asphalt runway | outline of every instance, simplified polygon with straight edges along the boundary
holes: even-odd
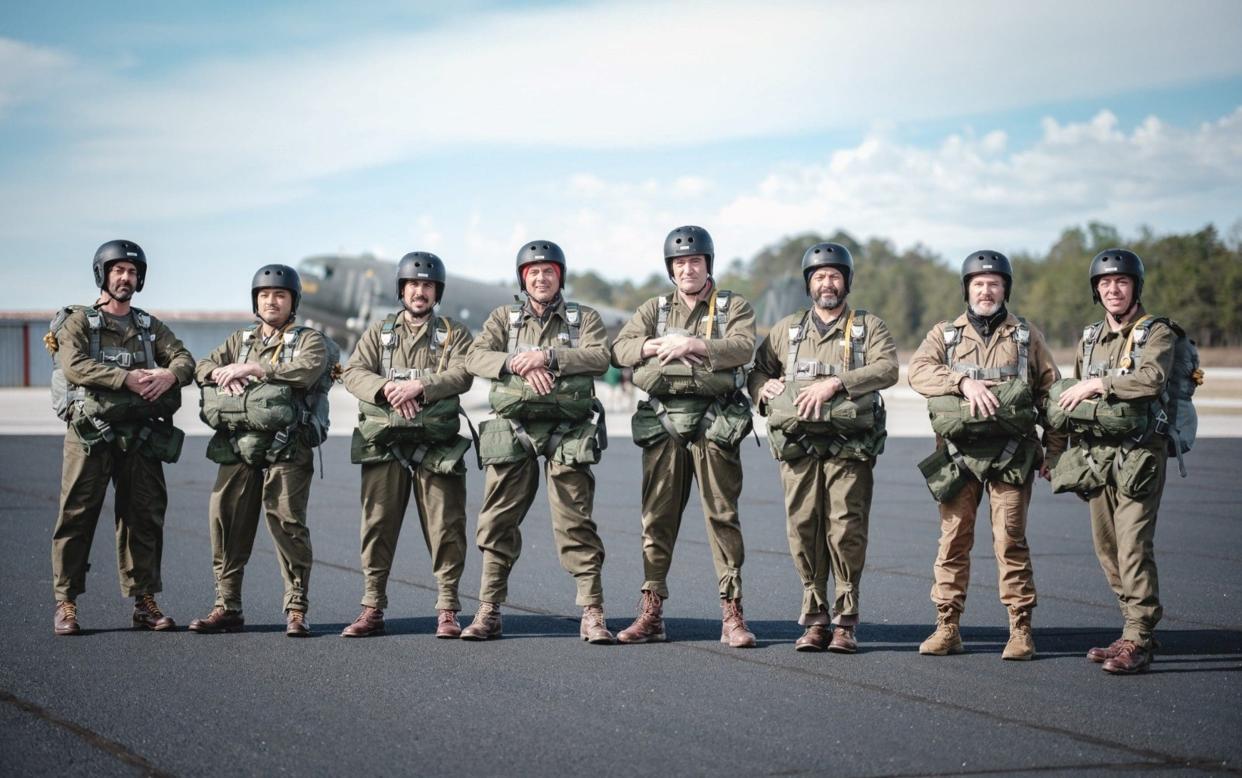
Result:
[[[746,478],[741,510],[747,548],[744,603],[760,647],[738,651],[719,644],[719,607],[701,512],[693,498],[683,523],[666,606],[671,643],[645,646],[592,646],[578,640],[573,581],[556,562],[543,494],[524,525],[525,547],[511,581],[504,640],[476,644],[433,639],[435,589],[426,550],[412,512],[398,551],[385,637],[344,641],[337,633],[357,615],[362,583],[358,555],[358,468],[348,465],[348,438],[329,439],[325,479],[314,483],[310,522],[316,560],[310,588],[312,640],[284,638],[280,579],[270,537],[261,529],[245,585],[246,633],[214,636],[191,635],[183,626],[209,610],[213,595],[206,510],[215,467],[202,457],[206,438],[188,438],[182,462],[167,468],[170,497],[160,602],[181,627],[170,635],[129,630],[130,603],[118,594],[109,517],[97,534],[87,592],[79,600],[84,636],[53,636],[49,549],[58,498],[61,438],[7,436],[0,438],[0,760],[5,775],[267,774],[686,774],[879,776],[1052,773],[1242,773],[1242,482],[1242,439],[1202,439],[1188,459],[1190,478],[1170,477],[1156,541],[1165,614],[1158,636],[1163,649],[1148,675],[1114,678],[1084,658],[1085,650],[1117,638],[1121,617],[1092,552],[1085,503],[1038,486],[1029,526],[1040,603],[1035,615],[1036,661],[1002,662],[1006,614],[998,601],[989,530],[979,524],[964,631],[968,654],[937,659],[916,653],[935,617],[928,595],[938,532],[935,508],[914,465],[932,446],[930,439],[894,438],[879,463],[857,656],[795,653],[800,586],[789,558],[776,467],[766,449],[744,443]],[[620,629],[632,619],[641,579],[637,506],[639,449],[618,438],[597,470],[596,515],[608,553],[604,574],[610,627]],[[475,605],[480,559],[472,547],[463,584],[468,619]],[[470,471],[471,539],[483,477]]]

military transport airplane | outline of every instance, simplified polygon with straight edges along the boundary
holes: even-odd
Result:
[[[306,324],[319,328],[341,345],[345,353],[350,353],[359,337],[371,323],[398,309],[394,281],[397,263],[365,254],[358,256],[334,255],[316,255],[305,259],[297,266],[303,285],[303,299],[299,310]],[[477,332],[490,312],[497,307],[514,302],[516,290],[515,280],[490,283],[449,275],[439,311],[465,324]],[[615,334],[629,316],[629,312],[597,305],[588,300],[583,302],[598,310],[609,333]]]

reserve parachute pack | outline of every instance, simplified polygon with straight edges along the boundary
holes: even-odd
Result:
[[[1045,417],[1051,429],[1077,436],[1086,436],[1094,438],[1115,439],[1123,438],[1142,439],[1148,430],[1151,414],[1151,403],[1146,400],[1124,400],[1095,397],[1082,400],[1074,409],[1067,411],[1060,406],[1059,401],[1064,392],[1079,383],[1079,379],[1066,377],[1056,381],[1049,389],[1045,410]]]
[[[742,366],[731,370],[712,371],[678,362],[661,366],[657,357],[651,357],[642,365],[634,369],[633,384],[651,396],[693,395],[704,397],[719,397],[741,389],[745,384],[746,371]],[[725,337],[732,291],[718,289],[712,297],[705,322],[707,329],[706,337],[710,338],[714,329],[719,338]],[[688,331],[678,328],[669,329],[668,321],[674,293],[659,298],[658,305],[656,336],[661,337],[667,334],[691,335]]]
[[[172,418],[181,405],[180,387],[174,387],[152,402],[126,389],[116,390],[73,385],[66,378],[59,356],[59,333],[70,316],[79,311],[86,316],[89,334],[88,352],[92,360],[126,369],[158,367],[155,358],[151,316],[140,309],[131,306],[130,316],[143,350],[132,352],[119,347],[101,347],[104,314],[92,306],[72,305],[60,309],[50,323],[44,342],[52,359],[51,392],[52,406],[58,417],[74,426],[86,449],[96,442],[117,443],[123,450],[135,445],[145,445],[147,452],[170,464],[178,459],[184,432],[172,426]]]
[[[510,373],[492,381],[489,393],[489,403],[497,418],[481,422],[477,449],[479,466],[503,464],[541,456],[561,464],[586,465],[597,463],[601,452],[607,448],[606,413],[594,392],[594,377],[586,375],[557,376],[551,393],[543,396],[534,391],[520,375]],[[557,344],[567,348],[578,348],[582,321],[579,303],[566,301],[564,305],[567,330],[557,334]],[[519,299],[508,308],[507,354],[532,349],[519,345],[519,338],[525,305]]]
[[[1092,363],[1093,353],[1105,325],[1103,320],[1084,328],[1082,363],[1086,377],[1116,376],[1129,374],[1138,368],[1153,324],[1162,323],[1169,327],[1174,335],[1173,364],[1160,396],[1152,405],[1151,433],[1167,436],[1167,454],[1177,458],[1181,477],[1187,476],[1183,455],[1192,449],[1196,439],[1198,419],[1192,396],[1204,379],[1197,346],[1180,325],[1165,316],[1144,315],[1133,325],[1124,351],[1126,355],[1118,368],[1110,368],[1107,363]]]
[[[200,419],[224,436],[232,453],[209,446],[208,457],[223,464],[232,464],[239,460],[249,465],[262,467],[276,462],[291,449],[300,428],[304,433],[304,440],[313,447],[319,447],[327,440],[330,421],[329,392],[340,373],[340,349],[334,341],[313,328],[295,325],[281,333],[280,364],[289,364],[300,354],[298,343],[305,332],[318,332],[323,340],[326,352],[324,369],[312,385],[303,392],[281,382],[250,381],[241,395],[234,396],[222,392],[214,385],[203,385],[200,403]],[[234,363],[245,363],[255,344],[259,326],[256,322],[242,330],[240,348]]]
[[[359,400],[358,421],[351,446],[351,463],[366,464],[395,459],[412,472],[421,467],[434,473],[447,474],[465,470],[459,465],[472,440],[478,449],[478,434],[461,406],[459,396],[452,395],[423,406],[412,418],[407,419],[389,405]],[[389,381],[419,380],[443,371],[448,357],[447,343],[453,329],[449,320],[434,316],[429,323],[428,346],[433,368],[393,368],[393,357],[398,344],[397,325],[399,314],[393,313],[387,316],[380,328],[381,374]],[[459,435],[461,417],[465,417],[471,433],[471,440]]]
[[[798,352],[810,329],[815,326],[811,321],[812,311],[808,310],[798,323],[790,326],[788,332],[789,343],[784,380],[785,388],[783,392],[765,403],[769,429],[778,428],[790,442],[805,444],[809,454],[811,440],[815,438],[832,438],[825,450],[840,449],[850,438],[884,426],[885,410],[879,392],[869,392],[852,399],[843,391],[836,393],[821,409],[817,419],[807,419],[800,416],[795,400],[800,390],[826,377],[839,376],[848,370],[855,370],[865,366],[866,310],[852,310],[845,324],[845,346],[844,365],[829,365],[816,360],[798,360]]]
[[[561,376],[556,379],[553,391],[546,395],[539,395],[517,374],[510,373],[492,381],[489,393],[489,400],[492,410],[502,418],[532,421],[552,420],[578,422],[587,421],[599,405],[594,394],[594,378],[586,375]],[[577,348],[581,326],[581,312],[578,303],[565,302],[565,315],[569,331],[558,333],[558,342],[569,348]],[[524,307],[520,302],[510,305],[507,350],[511,354],[527,349],[519,345],[518,340]]]
[[[703,397],[691,394],[670,396],[662,398],[653,395],[639,403],[630,421],[633,441],[642,448],[651,447],[669,438],[685,449],[702,438],[725,448],[736,448],[753,429],[753,421],[750,404],[740,392],[733,392],[722,398]]]
[[[745,384],[746,368],[741,366],[730,370],[712,371],[679,363],[661,365],[655,356],[634,370],[632,383],[650,396],[639,403],[630,421],[633,441],[641,447],[651,447],[669,437],[684,449],[703,438],[725,448],[735,448],[753,429],[751,405],[740,390]],[[712,296],[705,319],[706,337],[711,338],[713,331],[721,338],[725,337],[732,291],[718,289]],[[691,335],[689,331],[667,326],[674,293],[658,298],[656,337],[674,334]]]
[[[997,386],[989,388],[999,401],[996,412],[990,418],[972,415],[969,401],[958,395],[945,395],[928,398],[928,408],[932,429],[941,439],[941,445],[918,465],[935,499],[940,503],[952,498],[972,477],[981,481],[992,479],[1012,485],[1024,485],[1041,454],[1035,436],[1038,415],[1029,381],[1030,326],[1024,318],[1018,317],[1018,324],[1010,334],[1018,353],[1016,364],[989,368],[955,361],[956,348],[961,343],[963,327],[949,322],[944,325],[945,362],[953,371],[975,380],[1002,382]]]
[[[1004,382],[990,389],[999,402],[996,413],[989,417],[972,416],[969,401],[958,395],[946,395],[929,398],[928,406],[931,425],[936,435],[953,440],[975,440],[1000,436],[1020,438],[1034,433],[1037,413],[1029,383],[1029,358],[1030,328],[1025,319],[1018,316],[1018,326],[1010,333],[1019,354],[1016,364],[989,368],[955,361],[956,349],[962,338],[962,327],[951,323],[944,325],[943,334],[946,347],[945,362],[952,370],[975,380]]]

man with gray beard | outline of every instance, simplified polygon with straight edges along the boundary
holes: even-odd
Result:
[[[928,334],[909,364],[910,387],[927,398],[938,449],[919,465],[939,506],[941,532],[931,597],[938,610],[937,628],[919,648],[921,654],[942,655],[964,652],[959,626],[966,598],[976,515],[985,490],[988,495],[1001,601],[1009,611],[1010,637],[1001,657],[1011,660],[1030,660],[1035,654],[1030,617],[1037,600],[1025,531],[1035,472],[1048,479],[1045,455],[1051,460],[1065,448],[1065,436],[1048,432],[1041,443],[1036,433],[1037,412],[1060,374],[1039,330],[1007,310],[1013,279],[1009,258],[996,251],[975,251],[964,260],[961,273],[963,294],[969,309],[952,322],[939,322]]]

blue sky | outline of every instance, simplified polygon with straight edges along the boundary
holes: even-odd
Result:
[[[528,238],[556,239],[574,267],[637,280],[660,268],[662,237],[675,225],[697,222],[712,231],[722,258],[747,257],[785,235],[842,228],[861,238],[883,235],[905,248],[918,242],[950,259],[983,245],[1009,252],[1044,251],[1066,226],[1102,219],[1131,234],[1144,224],[1158,231],[1192,230],[1212,222],[1227,234],[1242,217],[1242,5],[1235,2],[876,2],[423,4],[239,3],[6,4],[0,11],[0,239],[6,247],[0,309],[44,309],[92,298],[89,260],[99,242],[123,236],[143,244],[153,265],[142,306],[209,310],[245,308],[250,273],[266,261],[293,263],[310,253],[370,251],[390,259],[415,249],[439,252],[453,272],[482,279],[509,278],[516,248]]]

